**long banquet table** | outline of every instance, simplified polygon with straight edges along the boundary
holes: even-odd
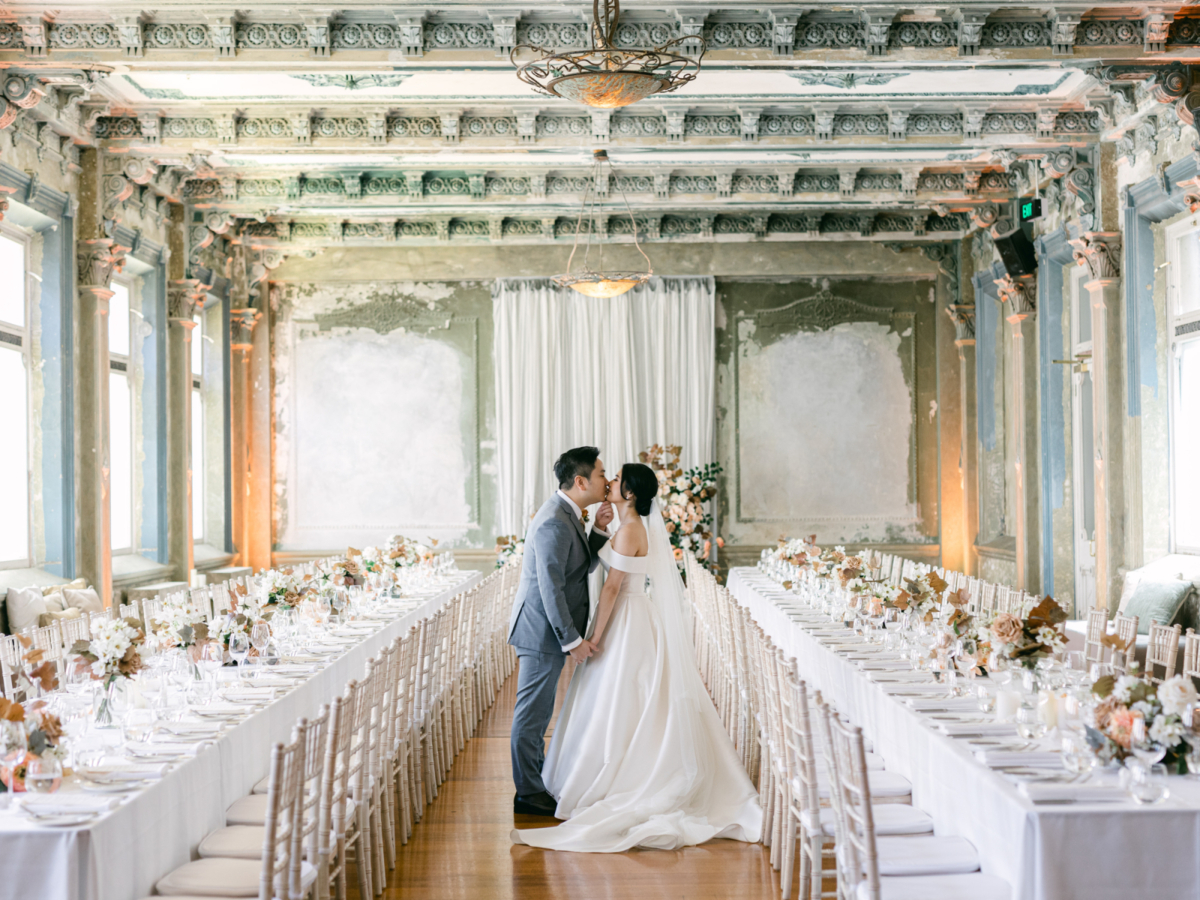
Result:
[[[23,897],[45,900],[135,900],[152,894],[155,881],[190,859],[205,834],[224,826],[226,807],[247,794],[266,773],[271,744],[287,740],[295,721],[341,694],[348,680],[363,676],[365,661],[482,577],[478,572],[456,572],[460,579],[382,626],[327,662],[319,670],[258,711],[222,733],[218,739],[107,814],[86,826],[62,829],[35,825],[12,809],[0,812],[0,898]]]
[[[967,837],[979,851],[982,871],[1004,878],[1013,887],[1013,900],[1127,900],[1131,897],[1200,898],[1200,784],[1187,777],[1171,777],[1171,797],[1155,807],[1140,807],[1131,802],[1034,804],[1014,784],[976,759],[966,743],[934,731],[930,721],[865,677],[855,664],[823,645],[789,614],[789,608],[802,608],[801,600],[754,568],[733,568],[727,581],[730,592],[786,655],[796,660],[799,675],[863,730],[888,768],[911,779],[913,804],[933,816],[939,833]]]

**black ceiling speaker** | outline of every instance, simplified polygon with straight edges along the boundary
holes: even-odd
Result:
[[[1036,249],[1022,228],[1018,227],[1007,234],[994,239],[995,245],[1000,255],[1002,263],[1007,273],[1014,278],[1034,273],[1037,267]]]

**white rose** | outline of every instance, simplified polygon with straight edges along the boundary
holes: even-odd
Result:
[[[1125,675],[1117,679],[1112,692],[1112,696],[1119,702],[1125,704],[1129,703],[1132,689],[1141,681],[1137,677]]]
[[[1158,715],[1154,719],[1148,733],[1150,740],[1163,746],[1169,748],[1176,746],[1182,740],[1183,730],[1182,723],[1177,719],[1163,715]]]
[[[1196,703],[1198,698],[1198,694],[1189,677],[1175,676],[1164,681],[1157,689],[1157,696],[1166,714],[1182,715],[1188,705]]]

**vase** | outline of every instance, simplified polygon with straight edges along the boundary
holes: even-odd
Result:
[[[124,690],[124,686],[115,678],[110,678],[102,686],[96,695],[96,706],[94,712],[94,724],[96,728],[107,729],[119,728],[119,724],[115,719],[116,706],[119,702],[119,696]]]

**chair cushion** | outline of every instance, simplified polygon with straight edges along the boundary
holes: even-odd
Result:
[[[265,831],[265,826],[237,825],[216,830],[205,837],[199,845],[198,851],[201,858],[231,858],[261,860]]]
[[[190,894],[211,897],[252,898],[258,896],[263,864],[255,859],[203,859],[185,864],[174,870],[156,884],[156,891],[162,895],[173,896]]]
[[[259,782],[255,784],[252,790],[252,794],[266,794],[268,790],[269,775],[263,777]]]
[[[235,801],[227,810],[226,822],[228,826],[241,825],[265,825],[268,797],[264,794],[253,794]]]
[[[891,836],[932,834],[934,827],[933,819],[925,812],[907,804],[889,803],[889,804],[872,804],[872,813],[877,836]],[[830,836],[835,835],[834,810],[828,806],[820,809],[820,820],[823,834]]]
[[[1011,900],[1011,889],[1005,881],[997,877],[978,873],[935,876],[903,877],[884,877],[880,879],[880,900]],[[857,891],[858,900],[870,900],[866,881],[859,884]]]
[[[878,865],[880,876],[907,876],[967,873],[978,871],[979,861],[977,851],[968,839],[958,837],[907,836],[877,838]]]

